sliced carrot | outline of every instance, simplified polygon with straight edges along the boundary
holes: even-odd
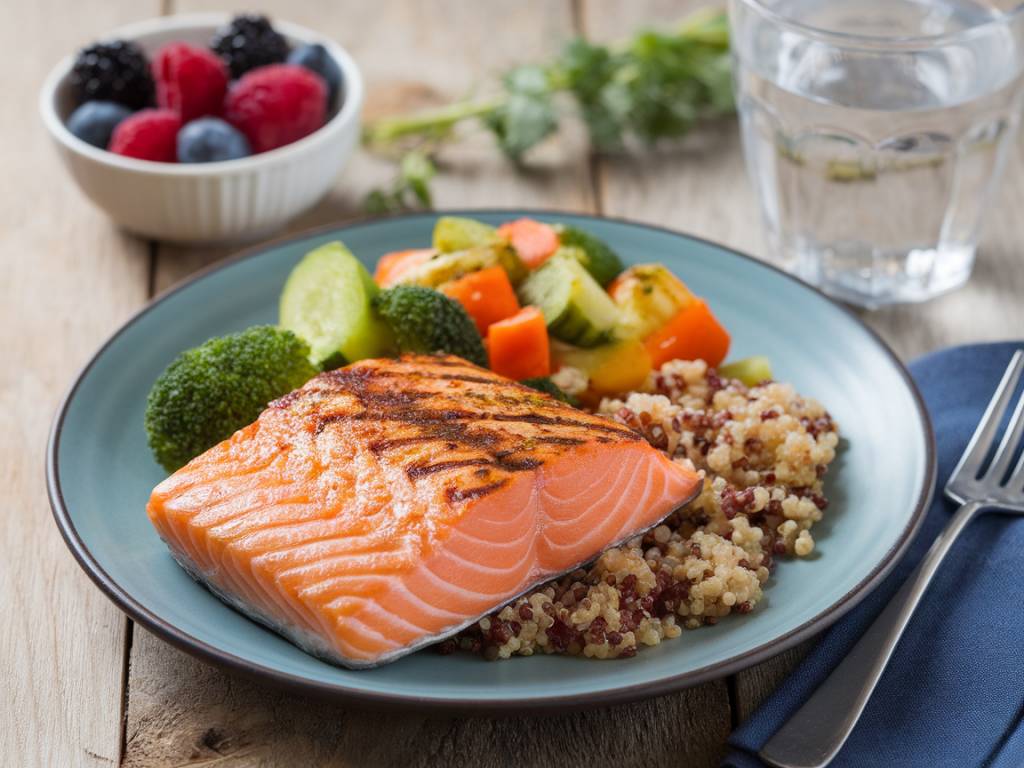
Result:
[[[693,360],[702,358],[710,367],[717,367],[726,357],[730,343],[730,335],[714,316],[703,299],[698,299],[679,312],[661,328],[645,338],[644,342],[651,356],[653,367],[658,368],[667,361],[675,359]]]
[[[536,307],[527,306],[511,317],[491,324],[488,330],[488,347],[490,367],[494,372],[516,380],[548,376],[550,372],[550,362],[549,341],[546,324],[542,313]]]
[[[495,322],[503,320],[516,314],[520,308],[515,292],[506,272],[502,267],[496,266],[467,274],[461,278],[443,285],[440,290],[448,296],[460,302],[474,321],[482,336],[486,336],[488,328]]]
[[[388,253],[380,257],[376,266],[374,277],[375,282],[382,287],[390,287],[397,284],[401,274],[414,267],[427,261],[437,252],[433,249],[413,249]]]
[[[558,235],[554,228],[547,224],[527,218],[523,218],[503,224],[498,229],[499,234],[510,242],[523,262],[531,269],[537,268],[547,260],[559,247],[559,240]]]

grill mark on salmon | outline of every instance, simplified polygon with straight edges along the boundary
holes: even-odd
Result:
[[[440,374],[427,377],[432,379],[463,382],[470,383],[482,384],[490,386],[500,384],[489,378],[479,376],[452,374]]]
[[[642,440],[641,436],[628,428],[617,426],[610,422],[606,424],[590,422],[582,422],[570,418],[546,416],[542,414],[532,414],[528,413],[514,414],[490,413],[488,418],[498,421],[509,422],[520,422],[539,425],[549,425],[567,427],[575,427],[590,431],[600,431],[614,434],[627,440]]]
[[[494,462],[490,459],[485,458],[483,459],[473,459],[457,460],[437,462],[432,464],[420,464],[407,467],[405,471],[408,477],[413,480],[446,470],[464,467],[475,466],[493,466]]]
[[[448,451],[456,450],[459,446],[486,449],[491,447],[501,440],[499,436],[491,432],[470,429],[466,423],[457,421],[438,425],[432,425],[429,431],[406,437],[373,440],[368,445],[369,450],[376,455],[395,449],[420,443],[443,442]]]
[[[324,414],[318,418],[316,429],[317,434],[321,433],[326,427],[336,422],[353,421],[395,421],[418,425],[427,425],[450,422],[456,419],[468,419],[473,417],[472,412],[454,409],[437,411],[429,409],[405,410],[393,412],[382,410],[366,410],[354,413],[344,412],[336,412]]]
[[[503,480],[480,486],[464,489],[453,487],[446,488],[445,495],[451,503],[456,503],[480,498],[496,491],[508,484],[508,478]]]
[[[541,414],[521,413],[505,414],[501,413],[475,414],[468,411],[455,409],[438,411],[423,409],[392,412],[381,412],[365,411],[354,413],[330,413],[320,417],[317,429],[318,433],[331,423],[349,420],[382,420],[426,425],[458,419],[463,420],[473,419],[482,422],[489,420],[505,422],[566,427],[573,427],[588,431],[598,431],[614,435],[628,441],[638,441],[644,439],[639,434],[627,427],[618,427],[611,423],[589,423],[567,418],[545,416]]]
[[[500,468],[512,472],[518,472],[531,470],[542,466],[543,462],[537,459],[527,457],[518,460],[512,459],[499,459],[496,465]]]
[[[585,441],[579,438],[564,437],[548,435],[543,435],[535,438],[536,442],[555,445],[573,446],[583,444]],[[598,437],[597,440],[608,443],[611,439],[604,437]]]
[[[438,409],[424,408],[422,409],[381,410],[366,410],[351,417],[357,420],[375,420],[401,422],[416,425],[430,425],[458,420],[466,420],[479,418],[479,415],[471,411],[454,408],[448,409]]]
[[[651,527],[700,491],[700,477],[667,459],[628,428],[568,406],[453,357],[413,355],[394,360],[369,360],[313,378],[306,386],[272,403],[258,420],[189,463],[154,489],[146,511],[182,567],[226,602],[329,662],[360,669],[385,663],[452,634],[528,589],[576,568],[605,550]]]
[[[532,470],[542,465],[542,461],[528,457],[520,459],[509,458],[513,452],[498,452],[491,458],[468,459],[444,461],[428,464],[418,464],[407,467],[405,471],[408,477],[413,480],[443,471],[451,469],[476,466],[483,467],[493,467],[511,472],[516,472]]]

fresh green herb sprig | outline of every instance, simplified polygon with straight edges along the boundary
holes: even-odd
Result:
[[[450,139],[457,125],[475,121],[491,132],[503,153],[516,163],[522,162],[527,152],[559,129],[563,102],[568,100],[586,127],[593,147],[599,151],[617,151],[632,143],[647,147],[682,138],[701,120],[730,113],[734,110],[729,53],[729,39],[726,13],[712,7],[696,12],[670,31],[641,30],[625,44],[608,46],[575,38],[551,63],[518,66],[506,73],[501,82],[501,92],[495,97],[462,101],[411,116],[380,119],[364,127],[363,143],[372,151],[400,157],[397,176],[388,189],[372,191],[366,203],[372,212],[384,212],[431,206],[430,182],[436,170],[431,157]]]
[[[365,201],[367,211],[374,214],[383,214],[420,207],[427,208],[432,207],[432,195],[430,189],[430,182],[436,173],[436,167],[428,154],[420,150],[410,150],[400,158],[397,175],[387,189],[376,189],[370,192]]]

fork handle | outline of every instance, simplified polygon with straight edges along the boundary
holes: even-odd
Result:
[[[937,538],[921,562],[902,587],[846,656],[804,704],[762,748],[758,757],[775,768],[822,768],[830,763],[847,739],[861,715],[910,619],[938,568],[963,530],[987,505],[982,502],[970,501],[963,504],[947,526]]]

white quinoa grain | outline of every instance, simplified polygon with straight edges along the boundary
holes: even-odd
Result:
[[[799,556],[807,556],[814,550],[814,542],[813,538],[808,530],[802,530],[799,534],[794,544],[794,552]]]
[[[674,361],[651,374],[642,390],[604,399],[596,411],[638,430],[673,461],[700,475],[704,482],[698,498],[647,533],[603,553],[586,568],[542,586],[477,622],[458,636],[455,646],[494,659],[539,653],[561,653],[599,659],[626,658],[636,654],[638,646],[651,646],[734,613],[748,614],[762,599],[762,589],[781,557],[809,555],[815,547],[811,527],[822,518],[827,505],[821,479],[834,457],[839,435],[828,413],[816,401],[799,396],[790,385],[770,382],[753,388],[720,377],[702,361]],[[588,387],[583,371],[564,367],[552,377],[563,390],[577,395]]]
[[[567,366],[563,366],[551,376],[552,382],[567,394],[576,396],[581,394],[586,391],[589,385],[589,380],[585,372],[579,369]]]

